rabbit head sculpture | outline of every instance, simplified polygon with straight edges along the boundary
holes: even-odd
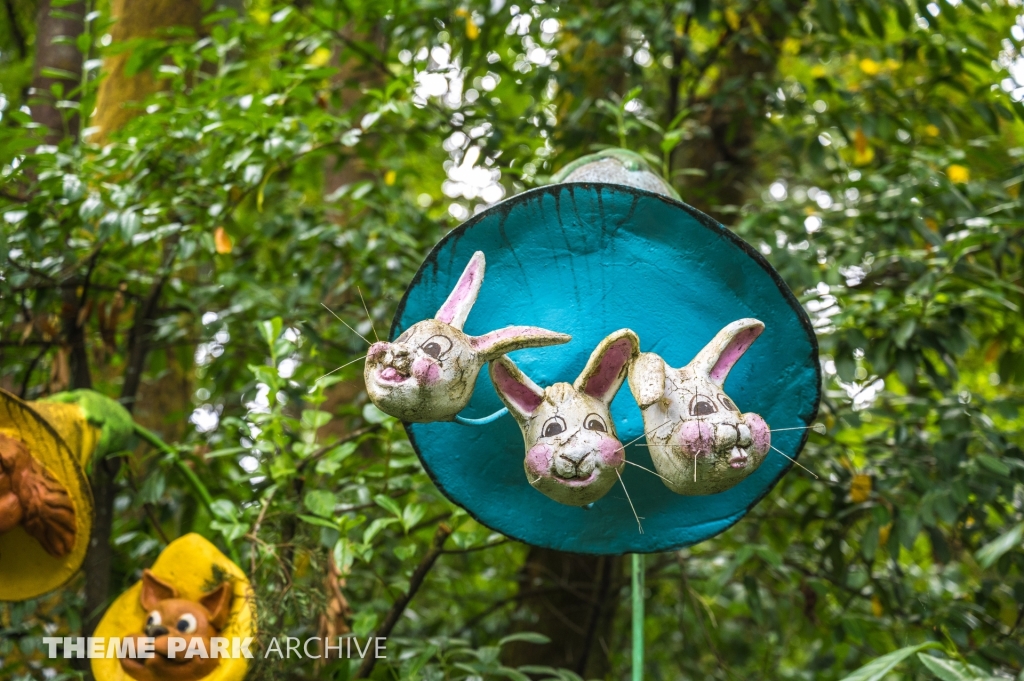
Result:
[[[484,278],[485,255],[478,251],[473,255],[452,291],[433,319],[423,320],[413,325],[392,342],[377,342],[370,347],[365,361],[364,376],[369,398],[382,411],[405,421],[422,423],[451,420],[465,407],[471,396],[479,372],[485,363],[514,350],[565,343],[571,340],[571,336],[531,326],[511,326],[479,336],[468,336],[462,329],[477,297]]]
[[[764,324],[756,319],[742,319],[728,325],[682,369],[669,368],[661,357],[653,353],[641,353],[631,366],[629,376],[630,389],[642,411],[650,454],[657,470],[669,488],[678,494],[693,495],[713,494],[731,488],[759,467],[770,447],[770,431],[762,417],[754,413],[741,413],[733,401],[723,392],[723,385],[730,370],[764,329]]]
[[[512,361],[505,356],[490,364],[490,375],[496,391],[521,428],[526,445],[525,471],[532,486],[553,500],[570,506],[584,506],[602,497],[615,483],[624,461],[623,447],[617,438],[609,407],[626,376],[629,363],[637,355],[639,343],[637,336],[630,330],[624,329],[605,337],[592,353],[585,368],[573,384],[557,383],[542,389],[520,371]]]

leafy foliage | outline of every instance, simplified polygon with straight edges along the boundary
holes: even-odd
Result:
[[[102,56],[130,47],[129,73],[155,71],[164,86],[125,128],[104,141],[41,146],[22,93],[31,58],[1,34],[0,230],[0,382],[30,398],[90,383],[133,408],[135,417],[175,444],[118,455],[112,543],[115,589],[129,586],[170,537],[197,530],[236,554],[258,588],[261,635],[315,636],[349,627],[362,638],[378,630],[434,548],[439,556],[398,625],[375,678],[575,678],[572,671],[502,666],[524,547],[490,533],[440,496],[422,470],[399,424],[367,405],[359,383],[365,342],[320,306],[322,302],[364,337],[383,334],[401,292],[432,243],[481,205],[540,182],[567,162],[602,146],[629,146],[663,170],[687,201],[714,214],[766,254],[816,319],[825,371],[824,434],[813,434],[800,460],[820,478],[795,470],[739,525],[710,542],[648,561],[647,678],[881,678],[892,670],[917,678],[1002,678],[1023,673],[1024,467],[1019,413],[1024,372],[1021,309],[1023,106],[996,84],[1019,7],[1009,3],[817,0],[556,3],[312,2],[277,4],[255,0],[243,12],[210,9],[201,36],[176,30],[121,46],[105,44],[106,10],[90,16],[89,47]],[[84,614],[80,582],[59,594],[0,608],[0,672],[13,679],[72,669],[42,656],[43,631],[81,631]],[[269,659],[254,664],[253,678],[351,678],[359,662]],[[622,608],[606,649],[612,678],[624,678],[629,663],[627,611]],[[100,62],[87,59],[81,92],[61,93],[66,112],[92,107]]]

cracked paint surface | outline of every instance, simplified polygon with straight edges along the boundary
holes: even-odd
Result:
[[[670,367],[655,353],[643,353],[633,362],[629,377],[630,388],[642,411],[646,436],[652,460],[664,483],[674,492],[685,495],[705,495],[718,493],[731,488],[754,472],[762,463],[770,447],[770,431],[764,419],[756,413],[742,413],[724,391],[723,386],[730,370],[764,329],[764,324],[756,319],[741,319],[727,326],[684,367],[676,369]]]
[[[567,343],[571,336],[532,326],[510,326],[478,336],[467,335],[462,329],[475,302],[484,279],[485,257],[483,252],[476,251],[447,299],[432,319],[425,319],[413,325],[392,342],[376,342],[370,348],[365,362],[364,377],[369,398],[382,411],[407,422],[423,423],[452,420],[469,402],[479,373],[484,364],[513,350]]]
[[[625,460],[624,449],[616,434],[614,421],[610,413],[610,404],[624,381],[630,361],[637,355],[639,344],[637,336],[631,330],[623,329],[607,336],[592,353],[585,367],[573,384],[560,382],[541,389],[506,356],[491,364],[490,375],[498,395],[520,426],[526,449],[524,467],[528,481],[536,489],[554,501],[571,506],[585,506],[603,497],[618,481]]]

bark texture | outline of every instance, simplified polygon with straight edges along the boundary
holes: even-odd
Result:
[[[56,106],[60,100],[77,100],[77,95],[70,94],[81,84],[83,57],[75,42],[84,30],[85,2],[77,2],[58,8],[51,7],[51,0],[41,0],[37,16],[36,51],[29,101],[29,106],[33,120],[48,129],[45,140],[47,144],[55,144],[66,137],[77,139],[79,128],[79,115],[72,109],[62,110]],[[53,91],[55,85],[59,86],[59,98]]]
[[[513,631],[533,631],[547,636],[552,641],[545,645],[513,641],[503,649],[502,661],[509,666],[538,665],[571,669],[585,678],[604,678],[610,669],[608,653],[611,647],[610,635],[618,604],[616,596],[622,585],[623,561],[622,556],[592,556],[567,553],[533,546],[520,572],[518,610]]]
[[[98,129],[95,140],[102,141],[112,132],[122,127],[141,111],[141,103],[148,97],[161,89],[161,84],[148,68],[129,76],[124,69],[131,55],[129,51],[109,56],[104,61],[104,69],[106,76],[99,89],[93,123]],[[114,43],[159,36],[164,29],[175,27],[184,27],[199,31],[202,19],[202,9],[200,0],[111,0],[111,14],[117,20],[110,32]]]

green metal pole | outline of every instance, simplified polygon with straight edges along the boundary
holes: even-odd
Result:
[[[643,681],[644,649],[644,605],[645,575],[644,558],[643,554],[632,554],[632,681]]]

